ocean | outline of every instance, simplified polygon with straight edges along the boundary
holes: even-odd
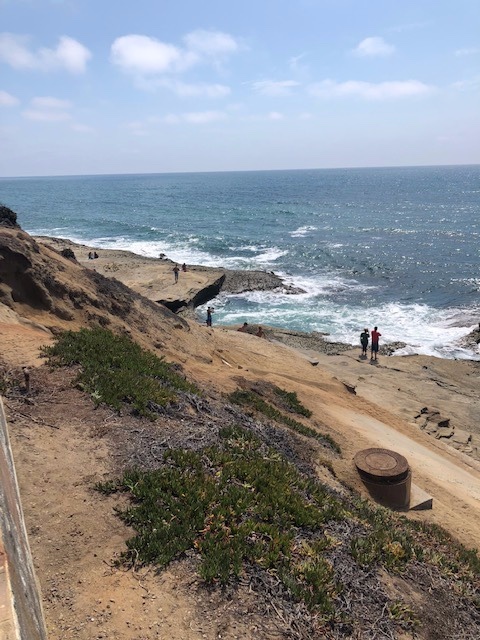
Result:
[[[328,334],[328,339],[358,345],[361,329],[378,325],[382,343],[401,341],[408,345],[396,354],[424,354],[447,358],[480,359],[480,352],[463,348],[460,341],[480,322],[480,166],[379,168],[58,177],[0,179],[0,202],[17,212],[20,225],[30,234],[56,236],[102,248],[127,249],[142,255],[157,257],[162,253],[180,263],[273,271],[306,292],[299,295],[270,292],[254,292],[237,295],[220,295],[215,301],[214,324],[258,323],[309,332],[314,331]],[[197,309],[199,320],[204,319],[205,309]]]

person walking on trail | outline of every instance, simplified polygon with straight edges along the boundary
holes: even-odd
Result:
[[[377,355],[379,347],[379,338],[382,334],[378,332],[378,329],[376,325],[371,333],[371,360],[377,361]]]
[[[179,271],[178,265],[175,265],[173,269],[174,275],[174,282],[177,283],[178,283]]]
[[[369,340],[369,331],[366,327],[360,335],[360,340],[362,348],[362,356],[367,356],[367,352]]]
[[[209,306],[207,309],[207,317],[206,322],[207,326],[211,327],[212,325],[212,315],[214,312],[214,308]]]

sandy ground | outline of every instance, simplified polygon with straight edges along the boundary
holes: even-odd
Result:
[[[183,562],[174,563],[158,576],[152,569],[139,573],[117,569],[112,564],[131,532],[113,515],[117,499],[105,498],[91,489],[95,482],[110,474],[116,465],[107,438],[101,437],[118,418],[107,408],[94,409],[89,398],[74,388],[63,371],[51,372],[44,366],[32,371],[33,405],[25,405],[22,397],[5,401],[28,531],[36,568],[41,584],[50,640],[103,638],[129,640],[224,638],[228,640],[258,638],[272,639],[284,637],[281,623],[275,616],[263,617],[258,610],[255,595],[241,588],[232,601],[219,591],[205,592]],[[380,446],[394,449],[407,456],[413,470],[415,482],[434,495],[434,509],[410,516],[440,524],[469,546],[480,545],[480,464],[427,435],[422,431],[367,399],[348,393],[343,383],[289,348],[228,330],[198,327],[192,340],[211,344],[210,361],[185,357],[191,364],[194,377],[219,389],[234,389],[236,376],[271,381],[296,393],[312,411],[318,424],[341,444],[343,457],[331,461],[340,480],[363,491],[351,461],[355,453],[363,447]],[[33,364],[43,337],[30,328],[31,335],[22,350],[22,360]],[[384,388],[383,405],[389,393]],[[5,335],[0,325],[0,339]]]
[[[93,491],[91,486],[115,468],[115,460],[107,438],[101,437],[118,417],[106,408],[94,409],[90,399],[71,386],[71,380],[63,372],[50,373],[39,356],[39,348],[53,339],[50,331],[0,304],[0,360],[18,393],[5,401],[25,514],[36,568],[42,586],[49,636],[52,640],[105,638],[129,640],[224,638],[283,638],[275,623],[275,615],[264,620],[256,607],[255,595],[246,591],[234,600],[201,590],[180,561],[158,576],[151,570],[142,575],[115,569],[111,563],[130,533],[114,515],[113,502]],[[236,388],[238,375],[251,380],[267,380],[298,394],[301,401],[313,411],[313,420],[342,446],[342,456],[330,460],[339,479],[366,495],[353,464],[354,453],[366,447],[386,447],[407,456],[416,484],[433,496],[433,510],[411,513],[410,517],[440,524],[469,547],[480,547],[480,465],[473,454],[467,455],[422,430],[414,419],[422,407],[437,409],[456,426],[472,434],[475,447],[479,437],[480,363],[447,361],[423,357],[380,357],[377,366],[359,358],[359,350],[351,350],[335,357],[315,352],[300,352],[282,344],[224,328],[166,320],[167,333],[152,349],[181,364],[188,376],[213,390],[226,393]],[[32,398],[23,396],[21,365],[32,366]]]
[[[250,379],[264,379],[298,393],[299,398],[313,411],[316,419],[339,443],[344,453],[343,459],[336,462],[338,476],[363,490],[351,461],[358,450],[369,447],[382,447],[393,449],[406,456],[412,467],[414,482],[434,497],[434,509],[417,516],[443,524],[463,542],[477,548],[480,544],[480,463],[472,457],[455,450],[442,439],[438,440],[419,428],[413,419],[423,406],[435,407],[457,424],[472,431],[478,437],[479,394],[475,392],[479,387],[480,373],[478,362],[447,362],[425,357],[382,357],[376,366],[357,358],[354,351],[338,356],[317,355],[318,365],[313,366],[305,355],[285,346],[219,327],[211,329],[193,325],[186,344],[176,357],[199,382],[216,389],[230,391],[236,387],[235,377],[241,375]],[[38,362],[38,347],[46,342],[44,333],[38,329],[1,324],[2,356],[14,365]],[[344,384],[356,384],[356,396],[348,392]],[[11,336],[16,333],[21,338],[17,343]]]

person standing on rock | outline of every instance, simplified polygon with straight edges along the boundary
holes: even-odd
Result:
[[[174,282],[177,283],[178,283],[179,271],[178,265],[175,265],[173,269],[174,275]]]
[[[360,340],[362,348],[362,356],[366,357],[367,356],[367,352],[369,339],[369,332],[368,328],[365,328],[363,332],[360,335]]]
[[[376,325],[371,333],[371,360],[377,361],[377,355],[379,347],[379,338],[382,334],[378,332],[378,329]]]
[[[214,309],[213,308],[209,306],[207,309],[207,317],[206,322],[207,326],[211,327],[212,325],[212,315],[214,311]]]

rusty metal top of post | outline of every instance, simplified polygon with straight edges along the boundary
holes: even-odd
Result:
[[[406,458],[397,452],[381,448],[371,448],[360,451],[354,456],[354,462],[360,474],[377,479],[383,479],[390,481],[397,479],[400,480],[408,475],[409,467],[408,462]]]

